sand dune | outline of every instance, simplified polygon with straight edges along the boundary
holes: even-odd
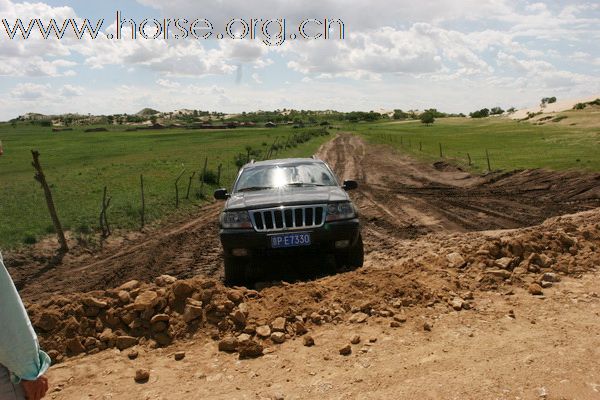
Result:
[[[546,107],[542,108],[538,105],[530,108],[517,110],[515,113],[508,115],[509,118],[514,119],[521,119],[526,118],[528,113],[536,113],[541,111],[543,113],[550,113],[559,112],[567,110],[571,110],[578,103],[587,102],[592,101],[600,97],[600,95],[596,95],[583,98],[563,100],[559,99],[556,103],[548,104]]]

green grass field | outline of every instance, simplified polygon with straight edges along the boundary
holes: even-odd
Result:
[[[239,153],[246,153],[246,145],[265,153],[278,136],[283,144],[290,135],[311,129],[292,129],[287,127],[220,130],[196,130],[174,129],[152,131],[148,130],[131,132],[117,131],[85,133],[81,127],[70,131],[52,133],[50,129],[20,123],[15,129],[8,124],[0,124],[0,139],[3,143],[4,153],[0,160],[0,248],[10,248],[22,243],[32,242],[42,236],[54,232],[41,187],[33,178],[31,149],[39,149],[41,163],[51,188],[58,213],[65,229],[82,232],[99,229],[99,216],[103,189],[106,185],[112,199],[108,216],[112,228],[139,228],[141,203],[140,196],[140,174],[144,175],[147,221],[153,221],[176,212],[189,212],[202,202],[199,177],[207,156],[209,169],[216,172],[218,164],[223,163],[221,186],[230,186],[237,172],[233,157]],[[310,156],[331,136],[316,136],[309,141],[279,152],[275,157]],[[185,196],[190,174],[196,171],[189,200],[182,200],[179,211],[175,209],[175,179],[184,168],[186,172],[179,182],[180,198]],[[204,196],[210,197],[215,186],[204,186]]]
[[[488,150],[492,170],[510,170],[532,168],[545,168],[554,170],[581,169],[592,171],[600,171],[600,128],[569,126],[555,124],[539,125],[496,118],[475,119],[459,118],[440,118],[432,125],[426,126],[419,121],[411,122],[383,122],[372,124],[348,124],[344,129],[360,133],[373,143],[387,144],[427,161],[440,160],[439,145],[442,145],[443,158],[468,168],[468,153],[472,160],[471,169],[475,171],[487,170],[486,148]]]
[[[221,130],[187,130],[183,129],[125,132],[121,129],[107,132],[85,133],[81,127],[71,131],[52,133],[50,129],[24,124],[13,127],[9,124],[0,124],[0,136],[5,152],[0,161],[0,248],[10,248],[23,243],[32,242],[53,231],[41,188],[33,178],[30,149],[38,149],[41,154],[41,162],[52,189],[58,212],[65,229],[83,233],[99,229],[98,220],[103,189],[106,185],[112,200],[108,218],[113,228],[139,228],[140,202],[139,176],[144,175],[146,199],[146,220],[151,222],[176,213],[188,213],[204,202],[202,195],[210,197],[215,185],[205,186],[201,194],[199,176],[206,156],[209,160],[209,170],[216,171],[219,164],[223,164],[221,187],[230,185],[238,171],[233,161],[235,154],[244,153],[247,146],[266,152],[277,136],[282,143],[291,135],[316,128],[294,129],[288,127]],[[471,155],[473,171],[487,170],[486,148],[489,154],[492,170],[510,170],[523,168],[576,169],[600,172],[600,129],[593,126],[582,127],[553,124],[538,125],[495,118],[476,120],[461,118],[438,119],[431,127],[417,122],[388,122],[345,124],[342,129],[364,135],[370,142],[390,145],[429,162],[439,160],[439,144],[442,144],[443,158],[467,168],[467,153]],[[331,133],[279,152],[275,157],[310,156],[323,143],[333,137]],[[185,172],[179,183],[180,197],[185,197],[189,176],[196,171],[189,200],[182,199],[179,210],[175,209],[174,180],[184,168]]]

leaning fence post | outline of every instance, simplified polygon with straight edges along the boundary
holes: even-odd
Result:
[[[62,226],[58,217],[50,189],[45,178],[39,159],[40,153],[35,150],[31,150],[33,158],[32,165],[36,171],[34,179],[38,181],[43,188],[48,209],[60,244],[60,250],[65,253],[69,250]]]
[[[192,175],[189,178],[189,180],[186,193],[186,199],[189,199],[190,189],[191,189],[192,181],[196,173],[196,171],[193,171]]]
[[[104,186],[102,202],[102,206],[100,216],[100,224],[102,232],[102,236],[106,238],[106,237],[110,236],[111,233],[107,218],[107,210],[110,204],[111,199],[110,196],[107,200],[107,188],[108,187]]]
[[[203,195],[203,189],[204,183],[206,176],[207,165],[208,161],[208,157],[205,157],[205,160],[203,169],[202,174],[200,178],[201,181],[200,194]]]
[[[491,171],[491,167],[489,153],[487,148],[486,150],[486,157],[487,161],[488,171]]]
[[[439,144],[439,152],[440,158],[443,158],[442,144],[440,142]]]
[[[468,162],[468,166],[471,166],[472,164],[472,162],[470,154],[467,152]]]

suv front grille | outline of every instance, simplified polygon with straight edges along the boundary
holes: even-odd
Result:
[[[304,205],[300,206],[283,206],[274,208],[255,210],[249,211],[252,224],[255,230],[259,232],[270,232],[321,227],[325,222],[325,216],[327,208],[325,205]]]

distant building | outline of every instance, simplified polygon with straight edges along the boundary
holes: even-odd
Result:
[[[51,120],[52,116],[45,115],[37,113],[27,113],[20,117],[21,120],[32,120],[36,121],[47,120]]]

